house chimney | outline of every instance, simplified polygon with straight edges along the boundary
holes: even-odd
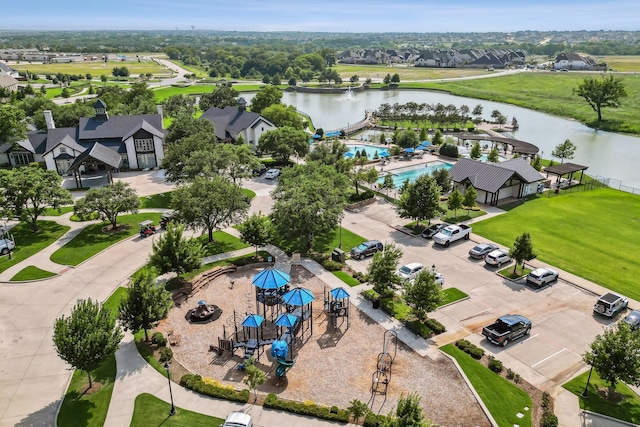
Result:
[[[241,96],[238,100],[238,109],[243,112],[246,111],[247,104],[245,99],[242,97]]]
[[[157,104],[157,112],[161,117],[162,119],[163,115],[163,105],[159,104],[158,106]]]
[[[52,115],[52,111],[50,110],[46,110],[44,111],[43,111],[47,128],[48,129],[55,129],[55,123]]]

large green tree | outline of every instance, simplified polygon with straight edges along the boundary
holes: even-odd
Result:
[[[13,143],[25,139],[26,137],[27,124],[24,111],[15,105],[8,104],[6,105],[0,105],[0,143],[7,143],[5,142]]]
[[[300,157],[305,157],[309,151],[309,135],[302,130],[296,129],[289,127],[283,127],[263,133],[260,137],[258,146],[260,151],[270,153],[275,157],[286,162],[294,154]]]
[[[470,154],[471,159],[475,160],[479,160],[482,156],[482,152],[481,150],[480,143],[477,141],[473,143],[473,145]]]
[[[351,166],[348,175],[355,188],[357,196],[359,193],[359,186],[364,183],[372,184],[376,182],[378,178],[378,173],[374,167],[369,166],[366,157],[357,157],[359,158],[350,159],[349,162]]]
[[[436,281],[435,271],[427,270],[422,270],[413,281],[406,281],[404,284],[405,293],[404,298],[407,304],[411,307],[413,312],[420,321],[424,321],[427,317],[427,314],[437,309],[442,300],[441,287]]]
[[[120,302],[118,317],[124,327],[135,332],[140,330],[144,330],[145,336],[145,340],[149,341],[148,330],[156,326],[159,322],[167,317],[173,305],[171,292],[160,286],[156,282],[152,269],[143,269],[140,273],[133,278],[125,296]]]
[[[348,181],[345,175],[339,173],[333,167],[315,162],[310,162],[305,164],[283,169],[277,185],[271,195],[275,201],[270,217],[278,234],[288,241],[305,256],[312,247],[316,239],[327,236],[335,231],[343,215],[343,210],[346,205],[346,191],[348,187]]]
[[[452,186],[452,181],[451,177],[447,168],[436,168],[431,174],[434,178],[437,184],[441,189],[441,193],[447,193],[451,190]]]
[[[509,251],[510,256],[515,262],[514,269],[513,273],[516,274],[516,270],[519,265],[523,267],[524,262],[535,258],[536,256],[533,249],[533,245],[529,233],[525,232],[522,235],[518,236],[514,242],[513,247]]]
[[[408,184],[408,187],[401,194],[396,207],[399,216],[403,218],[411,218],[416,220],[419,226],[421,220],[430,220],[442,212],[439,205],[441,190],[436,181],[430,174],[423,174],[415,179],[413,183]]]
[[[53,341],[55,348],[60,358],[74,367],[87,373],[90,389],[92,386],[91,372],[100,366],[104,361],[115,353],[123,336],[120,327],[116,325],[116,318],[112,312],[97,302],[79,299],[69,315],[56,319],[54,326]]]
[[[590,351],[585,352],[582,356],[584,361],[592,366],[603,380],[609,383],[608,398],[613,399],[616,385],[619,381],[636,386],[640,386],[640,329],[632,328],[627,322],[618,322],[612,326],[605,328],[603,334],[598,335],[590,345]]]
[[[5,218],[17,218],[29,224],[34,232],[39,232],[37,222],[38,218],[45,212],[48,207],[58,208],[72,203],[72,197],[70,192],[61,186],[61,178],[55,171],[45,170],[36,164],[18,168],[0,170],[0,214]]]
[[[104,187],[98,188],[93,188],[87,191],[85,197],[77,199],[75,203],[74,210],[75,214],[81,217],[88,218],[94,213],[98,213],[101,219],[109,221],[114,230],[117,226],[117,219],[118,215],[128,212],[133,214],[137,213],[140,202],[134,189],[127,183],[118,181]]]
[[[174,118],[182,114],[193,115],[195,111],[196,107],[196,103],[194,97],[181,94],[177,94],[167,98],[164,102],[164,113],[169,117]]]
[[[179,275],[195,270],[201,266],[204,254],[204,250],[200,242],[195,238],[189,238],[184,235],[185,225],[173,221],[168,224],[165,233],[161,234],[159,238],[153,242],[153,251],[150,257],[149,264],[158,270],[161,275],[170,272],[174,272]]]
[[[456,188],[451,194],[447,202],[447,208],[454,211],[454,217],[457,218],[457,210],[461,208],[463,205],[463,197],[459,190]]]
[[[203,94],[200,99],[199,104],[199,108],[204,112],[213,107],[221,109],[227,106],[237,106],[238,104],[237,97],[239,96],[239,92],[230,85],[224,84],[214,89],[211,93]]]
[[[283,94],[276,86],[268,85],[256,93],[251,102],[250,109],[251,111],[259,114],[266,108],[272,105],[276,104],[280,104]]]
[[[585,77],[578,87],[573,89],[573,93],[583,98],[588,104],[597,114],[597,119],[599,123],[602,119],[602,108],[606,107],[615,108],[619,107],[621,98],[627,97],[627,93],[623,83],[622,78],[610,75],[599,78],[590,76]]]
[[[291,105],[287,106],[282,104],[275,104],[267,107],[262,110],[261,115],[266,119],[278,127],[289,127],[300,130],[304,129],[303,119],[297,111],[296,107]]]
[[[387,243],[383,251],[376,252],[373,257],[367,269],[367,277],[374,290],[382,297],[388,297],[394,294],[395,286],[399,285],[401,281],[399,277],[396,273],[399,261],[403,254],[402,250],[393,243]]]
[[[191,228],[207,231],[209,243],[213,241],[213,231],[237,223],[246,215],[249,206],[240,187],[232,183],[227,177],[215,176],[211,178],[195,177],[191,183],[181,185],[172,193],[172,204],[185,224]]]
[[[314,144],[314,149],[307,155],[307,161],[316,161],[326,165],[330,165],[336,168],[340,173],[348,173],[352,162],[343,155],[349,151],[346,145],[342,142],[336,139],[331,140],[327,140]]]
[[[565,158],[570,160],[574,158],[575,152],[577,148],[568,138],[563,143],[556,146],[552,152],[552,156],[556,157],[561,159],[561,164],[563,164]]]
[[[417,135],[415,131],[408,129],[399,133],[398,137],[396,138],[395,143],[402,148],[415,148],[419,143],[418,133]]]
[[[195,151],[187,159],[182,166],[182,181],[190,181],[197,176],[208,177],[212,177],[217,175],[226,176],[230,178],[235,185],[239,179],[251,177],[252,170],[259,168],[262,164],[249,144],[238,145],[222,143],[214,145],[212,149]]]
[[[258,256],[258,247],[270,243],[274,234],[274,230],[273,225],[269,217],[264,215],[260,212],[258,212],[249,216],[244,222],[238,225],[238,229],[241,234],[241,240],[246,243],[250,244],[256,248],[256,257]]]
[[[468,211],[477,205],[476,199],[477,197],[477,191],[476,191],[474,186],[470,185],[470,186],[466,188],[462,203],[464,207],[468,208],[467,209],[467,213],[469,214],[469,212]]]

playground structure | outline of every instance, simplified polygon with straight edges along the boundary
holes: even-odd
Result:
[[[346,329],[348,329],[350,325],[350,304],[349,300],[350,296],[346,290],[341,287],[333,289],[326,293],[326,286],[323,290],[324,296],[324,309],[331,325],[334,329],[338,328],[338,318],[343,320],[346,318],[347,325]]]
[[[392,366],[397,353],[398,340],[397,333],[391,330],[385,330],[383,337],[383,347],[382,352],[378,354],[377,361],[377,369],[372,375],[372,384],[371,388],[372,398],[372,405],[373,403],[373,399],[376,394],[386,395],[389,383],[391,380]],[[391,340],[394,339],[393,352],[391,354]]]

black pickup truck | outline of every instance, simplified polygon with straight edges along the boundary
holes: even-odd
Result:
[[[497,345],[506,346],[513,340],[525,335],[529,335],[532,326],[532,322],[524,316],[518,315],[506,315],[497,319],[496,322],[483,328],[482,333],[488,340]]]

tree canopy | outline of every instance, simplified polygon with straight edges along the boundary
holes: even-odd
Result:
[[[0,105],[0,143],[4,143],[6,142],[13,143],[25,139],[26,137],[27,124],[24,110],[14,105],[8,104],[6,105]]]
[[[302,117],[298,113],[296,107],[292,105],[274,104],[262,109],[261,115],[266,119],[278,127],[289,127],[300,130],[304,129],[304,125]]]
[[[55,171],[45,170],[37,165],[30,165],[24,167],[0,170],[0,214],[5,218],[18,218],[22,221],[29,223],[34,232],[39,232],[37,221],[48,207],[57,208],[72,203],[72,197],[70,192],[61,186],[62,179]]]
[[[199,104],[199,108],[204,112],[213,107],[221,109],[227,106],[237,107],[238,103],[237,97],[241,94],[229,84],[225,84],[217,87],[211,93],[203,94],[200,99]]]
[[[439,205],[441,189],[437,184],[435,179],[430,174],[423,174],[415,179],[402,193],[397,203],[397,210],[400,217],[405,218],[411,218],[416,220],[418,224],[423,220],[429,220],[437,216],[441,211]]]
[[[528,261],[537,257],[533,250],[533,245],[529,233],[525,232],[523,234],[517,237],[512,248],[509,251],[510,256],[514,259],[515,263],[513,272],[515,275],[518,265],[523,265],[524,261]]]
[[[98,213],[101,219],[109,221],[114,230],[117,226],[117,218],[119,214],[127,212],[132,213],[137,213],[140,202],[133,188],[127,183],[118,181],[104,187],[98,188],[92,188],[87,191],[85,197],[77,199],[74,208],[75,214],[82,218],[88,218],[94,212]]]
[[[391,296],[394,292],[394,286],[400,284],[400,279],[396,273],[398,267],[398,263],[403,254],[402,250],[393,243],[387,243],[383,251],[379,251],[375,253],[370,264],[367,268],[367,275],[369,283],[372,285],[374,290],[382,297]]]
[[[161,275],[170,272],[174,272],[179,275],[195,270],[201,266],[204,253],[201,243],[195,238],[189,238],[184,235],[185,226],[172,221],[168,223],[165,233],[161,234],[158,239],[153,242],[153,251],[150,257],[149,264],[158,270]]]
[[[405,293],[404,298],[406,302],[411,308],[416,317],[421,321],[425,320],[428,313],[437,309],[442,300],[441,287],[436,281],[435,271],[423,269],[416,277],[414,281],[407,281],[404,285]]]
[[[552,152],[552,156],[556,157],[561,159],[561,163],[562,165],[565,159],[573,159],[577,148],[568,138],[563,143],[556,146]]]
[[[100,304],[89,299],[85,300],[79,299],[68,317],[64,315],[56,320],[54,325],[53,342],[59,357],[70,365],[87,373],[89,381],[89,388],[92,387],[91,371],[96,369],[109,357],[115,353],[123,336],[120,327],[116,325],[116,318],[111,311]]]
[[[269,217],[264,215],[260,212],[258,212],[249,216],[244,222],[238,225],[238,229],[241,234],[241,240],[246,243],[250,244],[256,248],[256,258],[258,254],[258,247],[270,243],[274,233],[273,225]]]
[[[276,104],[280,104],[283,94],[276,86],[268,85],[260,90],[252,99],[250,109],[251,111],[259,114],[266,108],[272,105]]]
[[[611,74],[600,78],[589,76],[585,77],[578,87],[573,89],[573,93],[583,98],[588,104],[597,114],[597,122],[602,121],[602,108],[608,107],[613,108],[619,107],[621,98],[627,97],[627,93],[623,83],[622,79]]]
[[[294,154],[300,157],[305,157],[309,151],[309,145],[308,143],[309,135],[302,130],[296,129],[289,127],[283,127],[268,131],[260,135],[258,147],[260,151],[270,153],[275,157],[285,162]]]

